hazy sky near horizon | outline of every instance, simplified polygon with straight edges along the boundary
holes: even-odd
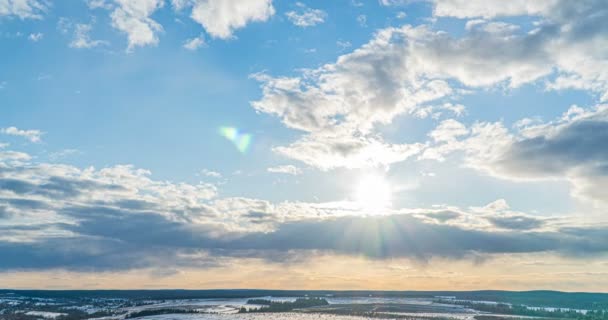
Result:
[[[293,1],[259,0],[0,0],[0,288],[201,288],[366,289],[552,289],[578,291],[607,291],[608,285],[608,3],[603,0],[371,0]]]

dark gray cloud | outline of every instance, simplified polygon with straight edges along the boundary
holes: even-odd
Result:
[[[544,225],[544,221],[536,218],[520,215],[512,215],[510,216],[496,216],[488,217],[487,220],[497,227],[505,229],[524,230],[529,230],[538,228]]]
[[[35,210],[48,209],[49,205],[44,201],[28,199],[18,198],[3,198],[5,199],[0,198],[0,203],[6,203],[9,205],[18,209],[31,210]]]
[[[601,231],[580,228],[575,237],[572,233],[552,232],[526,232],[514,230],[502,232],[469,229],[452,225],[427,223],[410,215],[394,215],[383,217],[347,217],[326,221],[305,221],[282,224],[272,233],[248,235],[228,244],[234,248],[292,250],[326,250],[349,254],[362,255],[375,258],[406,257],[425,259],[435,256],[461,258],[473,253],[483,253],[487,254],[500,253],[557,252],[567,253],[578,251],[590,254],[608,251],[608,243],[602,240]]]
[[[8,218],[10,214],[7,210],[5,206],[0,206],[0,219],[7,218]]]
[[[187,256],[188,252],[194,254],[198,252],[194,250],[181,249],[176,253],[175,248],[151,246],[145,247],[127,244],[116,240],[79,238],[56,238],[37,243],[12,243],[0,242],[0,254],[5,258],[0,261],[0,270],[35,270],[62,269],[84,271],[119,270],[125,270],[138,268],[191,266],[192,267],[209,267],[218,265],[214,257]],[[178,257],[178,253],[183,255]]]
[[[94,237],[115,240],[134,245],[154,247],[158,246],[174,248],[190,248],[213,247],[206,245],[213,241],[208,235],[214,233],[228,234],[227,230],[222,230],[220,226],[214,225],[195,224],[187,222],[181,222],[173,221],[158,213],[150,211],[140,211],[134,212],[110,207],[94,206],[92,207],[69,207],[61,211],[62,215],[76,219],[77,224],[68,226],[67,229],[75,233]]]
[[[541,136],[519,141],[512,145],[498,165],[515,174],[549,175],[553,174],[562,175],[566,171],[579,166],[592,167],[597,174],[608,175],[608,121],[592,120],[575,121],[561,130],[555,136]]]
[[[435,212],[427,213],[426,215],[441,222],[445,222],[451,220],[456,219],[461,216],[461,214],[457,212],[451,211],[438,211],[440,212]]]
[[[117,191],[124,190],[123,186],[112,184],[105,184],[90,180],[82,180],[70,179],[57,176],[52,176],[40,183],[36,183],[24,180],[4,178],[0,180],[0,189],[11,191],[19,195],[36,195],[49,197],[68,198],[72,198],[80,195],[85,192],[92,190],[98,190]]]
[[[13,169],[20,174],[7,174],[6,167],[0,170],[0,190],[4,196],[0,200],[0,215],[8,219],[0,229],[0,270],[30,269],[35,270],[55,269],[84,270],[123,270],[148,267],[176,268],[181,266],[202,267],[217,266],[222,259],[233,257],[254,257],[277,261],[294,261],[318,252],[364,256],[374,259],[402,257],[423,260],[438,256],[456,259],[495,254],[553,252],[572,256],[608,253],[607,228],[572,228],[550,231],[538,231],[541,221],[525,216],[482,216],[503,230],[478,227],[483,224],[462,225],[464,212],[448,211],[410,214],[405,213],[382,216],[337,216],[330,214],[320,215],[303,203],[287,207],[288,215],[281,214],[275,206],[245,199],[224,199],[215,207],[203,204],[210,193],[209,189],[161,183],[149,179],[128,168],[122,167],[107,170],[99,175],[89,170],[80,180],[75,168],[69,168],[69,178],[59,177],[66,168],[21,167],[17,164]],[[6,212],[17,213],[19,219],[12,219]],[[38,218],[42,213],[45,217],[46,223]]]
[[[327,220],[307,220],[282,223],[272,232],[237,233],[226,232],[218,236],[218,228],[172,221],[161,215],[150,212],[132,213],[109,208],[96,207],[92,208],[69,208],[64,213],[78,218],[79,223],[75,225],[68,224],[60,226],[79,235],[72,238],[54,238],[32,243],[12,243],[0,242],[0,255],[11,258],[0,260],[0,269],[37,269],[60,268],[82,270],[117,270],[155,266],[212,266],[220,257],[255,257],[278,261],[289,260],[293,253],[305,256],[307,252],[330,252],[342,254],[361,255],[376,259],[402,257],[424,260],[439,256],[458,259],[481,254],[555,252],[567,255],[594,255],[608,252],[608,228],[571,228],[550,232],[525,232],[525,223],[516,224],[512,222],[508,231],[490,231],[469,229],[454,225],[430,223],[409,214],[375,217],[360,217],[350,216]],[[204,253],[203,257],[195,255]]]
[[[591,112],[579,119],[575,119],[556,125],[548,125],[543,133],[530,138],[522,139],[513,143],[506,149],[498,160],[492,163],[482,164],[491,172],[503,177],[530,179],[547,179],[556,178],[567,179],[573,186],[572,193],[580,199],[591,200],[597,203],[608,204],[608,109],[599,109]]]

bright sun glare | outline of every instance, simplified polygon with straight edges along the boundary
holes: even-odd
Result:
[[[355,200],[360,208],[368,214],[380,214],[385,209],[389,208],[391,205],[391,186],[385,178],[379,175],[369,174],[371,175],[366,175],[360,178],[356,187],[354,195]]]

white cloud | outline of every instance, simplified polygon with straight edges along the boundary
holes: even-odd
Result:
[[[547,12],[561,0],[537,0],[533,1],[525,0],[512,0],[508,1],[496,0],[431,0],[434,4],[434,14],[438,16],[447,16],[461,18],[473,18],[478,17],[491,18],[499,16],[541,15]]]
[[[429,133],[429,137],[431,137],[434,141],[439,142],[451,142],[455,141],[458,137],[466,135],[469,133],[468,129],[461,123],[457,121],[452,119],[448,119],[440,123],[433,131]]]
[[[28,37],[29,40],[33,42],[37,42],[43,39],[44,35],[43,33],[31,33]]]
[[[0,131],[2,133],[8,135],[16,136],[25,138],[32,142],[36,143],[41,141],[41,137],[44,133],[39,130],[25,130],[19,129],[13,126],[13,127],[2,128]]]
[[[397,6],[406,4],[412,1],[413,0],[378,0],[379,4],[383,5],[384,6]]]
[[[139,46],[155,45],[159,43],[158,34],[164,30],[161,25],[151,18],[151,15],[157,10],[163,6],[164,0],[114,0],[117,6],[111,14],[112,26],[122,32],[126,33],[128,38],[128,52]]]
[[[468,28],[474,30],[481,28],[494,38],[503,38],[505,45],[512,45],[514,50],[507,50],[504,56],[489,54],[510,63],[519,62],[519,76],[513,79],[522,82],[528,82],[550,73],[552,68],[558,72],[554,81],[548,81],[547,88],[557,90],[575,88],[597,93],[602,101],[608,101],[608,62],[605,58],[608,53],[608,42],[605,33],[608,28],[608,14],[605,9],[605,2],[601,0],[578,1],[552,0],[527,1],[523,0],[511,1],[489,1],[435,0],[435,14],[439,16],[450,16],[464,18],[528,15],[539,15],[541,20],[536,23],[536,28],[524,35],[514,37],[508,35],[517,30],[517,26],[494,21],[474,20],[467,22]],[[495,40],[484,41],[492,45],[496,45]],[[518,65],[511,65],[510,70],[517,70]],[[531,68],[529,64],[535,62],[537,69]],[[520,69],[526,64],[526,69]]]
[[[306,6],[302,3],[298,2],[295,4],[299,7],[298,11],[289,11],[285,14],[291,23],[299,27],[309,27],[317,25],[325,22],[327,15],[323,10],[317,9],[313,9]]]
[[[495,123],[479,122],[467,128],[453,120],[447,120],[431,133],[435,143],[424,151],[422,158],[441,160],[446,156],[455,152],[463,152],[466,166],[498,178],[516,181],[563,180],[571,182],[573,195],[580,199],[589,200],[599,206],[608,206],[608,152],[607,137],[608,127],[608,106],[601,105],[589,110],[584,110],[574,106],[561,117],[553,121],[545,123],[520,121],[511,132],[500,122]]]
[[[428,117],[432,117],[434,119],[439,119],[443,114],[444,116],[444,111],[448,111],[454,115],[458,117],[463,116],[466,112],[466,108],[463,104],[446,103],[436,105],[431,105],[425,106],[412,110],[411,114],[419,118],[423,119]]]
[[[275,173],[279,173],[293,175],[298,175],[302,174],[302,170],[299,168],[295,166],[291,165],[280,165],[282,166],[271,167],[267,169],[268,172]]]
[[[0,16],[13,16],[17,17],[21,19],[42,19],[44,14],[48,9],[48,5],[46,1],[36,0],[0,0]]]
[[[180,11],[184,9],[189,6],[191,6],[197,1],[195,0],[171,0],[172,7],[173,7],[175,11]]]
[[[277,153],[302,162],[322,170],[327,170],[339,168],[348,168],[385,167],[391,164],[403,161],[419,153],[423,148],[422,144],[417,143],[411,144],[390,144],[378,138],[368,137],[336,136],[317,134],[311,134],[303,137],[290,145],[277,147],[272,150]]]
[[[193,51],[195,51],[201,47],[205,46],[206,44],[205,40],[203,35],[200,35],[200,36],[186,40],[184,44],[183,45],[184,48]]]
[[[108,2],[111,0],[87,0],[86,2],[88,7],[91,9],[104,9],[109,10],[113,8],[112,4]]]
[[[102,40],[92,40],[90,37],[90,33],[92,29],[92,24],[79,24],[74,24],[74,33],[72,41],[69,43],[69,47],[81,49],[86,48],[93,48],[102,45],[107,45],[108,43]]]
[[[608,99],[608,41],[604,34],[608,27],[608,12],[603,9],[603,1],[591,0],[585,4],[567,1],[548,1],[530,6],[518,1],[511,3],[516,7],[496,5],[496,12],[479,13],[477,7],[468,8],[470,16],[489,17],[537,12],[547,17],[534,30],[524,32],[516,25],[490,20],[477,20],[469,23],[467,33],[459,37],[452,37],[448,33],[434,30],[428,26],[389,28],[378,31],[371,41],[350,53],[340,56],[336,61],[315,69],[305,70],[298,76],[277,77],[261,74],[254,76],[262,83],[263,97],[251,104],[256,110],[279,117],[286,127],[304,132],[300,139],[287,146],[280,146],[273,149],[281,154],[324,169],[333,168],[337,166],[350,167],[373,164],[384,165],[407,158],[404,154],[412,155],[408,146],[407,152],[393,152],[402,149],[384,141],[375,128],[389,123],[398,115],[403,114],[439,118],[443,109],[461,115],[465,108],[453,102],[460,92],[472,92],[468,89],[504,86],[515,88],[557,74],[556,81],[549,80],[547,87],[551,89],[578,88],[598,93],[601,99]],[[479,141],[485,138],[499,139],[478,149],[468,150],[480,154],[479,160],[491,161],[497,149],[512,142],[500,134],[506,131],[498,124],[485,123],[470,129]],[[420,157],[442,159],[442,154],[454,150],[451,143],[426,151]],[[375,157],[372,162],[369,150],[385,150],[377,153],[387,158]],[[441,12],[448,2],[441,2],[437,8]]]
[[[202,25],[206,32],[215,38],[228,39],[232,37],[235,30],[242,28],[251,22],[261,22],[266,21],[276,12],[272,4],[272,0],[250,0],[246,1],[238,0],[195,0],[188,3],[176,2],[182,7],[188,5],[193,5],[191,16],[193,20]]]
[[[31,156],[27,154],[22,152],[13,151],[7,150],[9,151],[0,151],[0,163],[20,163],[25,162],[31,160]]]
[[[206,169],[204,169],[200,171],[200,175],[213,178],[220,178],[222,177],[221,173],[214,171]]]
[[[409,209],[387,210],[381,215],[367,215],[358,209],[356,204],[346,201],[320,203],[288,202],[273,203],[265,200],[245,198],[218,198],[215,185],[178,183],[154,180],[149,171],[129,166],[114,166],[100,169],[90,168],[83,169],[63,164],[31,163],[28,154],[1,151],[0,156],[0,210],[5,228],[0,236],[0,255],[18,257],[13,260],[0,260],[0,270],[15,269],[121,270],[148,267],[182,266],[204,268],[216,257],[249,257],[282,260],[292,251],[300,257],[311,250],[381,259],[399,257],[425,260],[434,257],[465,259],[471,254],[501,254],[551,252],[598,255],[608,251],[605,239],[606,225],[596,222],[592,228],[580,222],[563,227],[564,218],[542,219],[511,210],[506,201],[501,199],[482,207],[463,208],[438,206],[432,209]],[[379,232],[388,236],[381,241],[382,252],[357,246],[357,239],[374,239]],[[409,231],[405,233],[393,232],[395,227]],[[419,243],[425,243],[425,249],[420,251]],[[421,240],[412,245],[412,237]]]
[[[400,29],[389,28],[381,31],[367,44],[351,53],[339,57],[336,63],[326,65],[318,69],[305,71],[300,78],[277,78],[262,74],[254,77],[263,83],[263,99],[251,103],[256,110],[279,116],[286,126],[309,133],[287,147],[278,147],[274,150],[287,156],[324,169],[339,167],[351,167],[386,165],[406,159],[420,149],[418,145],[391,145],[374,133],[374,126],[390,123],[395,116],[414,109],[421,105],[447,96],[452,90],[444,80],[430,80],[417,76],[409,60],[409,44],[404,38],[411,29]]]

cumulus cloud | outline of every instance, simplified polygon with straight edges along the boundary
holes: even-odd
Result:
[[[431,0],[434,5],[434,14],[437,16],[445,16],[461,18],[473,18],[477,17],[490,18],[501,16],[507,16],[542,15],[546,13],[560,1],[558,0],[542,0],[532,1],[522,0],[502,1],[498,0],[494,1],[474,0]]]
[[[404,160],[416,152],[417,145],[391,145],[373,132],[376,125],[390,123],[394,117],[414,109],[418,106],[447,96],[452,90],[446,82],[440,79],[429,79],[419,76],[411,66],[408,53],[410,46],[406,35],[413,29],[406,27],[402,29],[389,28],[381,31],[367,44],[351,53],[339,57],[336,63],[326,65],[318,69],[305,71],[300,77],[274,77],[264,74],[258,74],[253,77],[262,83],[263,95],[262,99],[251,103],[256,110],[278,116],[287,127],[307,132],[301,139],[286,147],[276,147],[277,152],[324,169],[336,167],[357,167],[369,165],[388,164]]]
[[[491,166],[498,174],[516,178],[529,179],[566,178],[574,184],[574,194],[607,204],[608,194],[608,160],[608,107],[599,105],[595,110],[564,119],[557,123],[532,127],[524,130],[524,137],[516,140]]]
[[[42,19],[47,10],[49,5],[47,1],[41,0],[0,0],[0,16],[17,17],[21,19]]]
[[[366,215],[349,202],[323,203],[288,202],[277,203],[247,198],[219,198],[215,186],[207,184],[194,185],[153,180],[148,171],[128,166],[117,166],[100,169],[89,168],[83,169],[61,164],[30,163],[28,158],[15,163],[9,156],[0,154],[0,219],[4,219],[0,231],[0,255],[12,258],[0,260],[0,270],[23,269],[118,270],[148,267],[206,267],[214,265],[218,259],[233,257],[253,257],[274,260],[286,259],[291,253],[323,252],[364,256],[375,259],[402,257],[416,259],[429,259],[436,256],[460,259],[470,255],[508,253],[558,252],[565,255],[594,255],[608,251],[605,239],[608,229],[599,225],[592,227],[571,224],[566,228],[519,213],[510,211],[505,202],[499,201],[479,209],[418,209],[391,211],[381,216]]]
[[[277,153],[302,162],[308,165],[324,170],[328,170],[342,167],[351,169],[358,168],[385,166],[395,163],[403,161],[417,154],[423,149],[423,145],[419,143],[407,144],[390,144],[376,138],[356,137],[336,135],[313,135],[306,135],[301,139],[287,146],[276,147],[273,150]]]
[[[450,0],[433,0],[435,8],[434,13],[438,16],[448,16],[460,18],[493,18],[501,16],[515,16],[524,15],[539,16],[542,20],[538,21],[538,26],[522,38],[527,41],[522,42],[517,50],[529,57],[534,55],[538,57],[545,56],[549,64],[559,72],[555,80],[549,83],[548,88],[556,90],[570,88],[582,89],[598,93],[603,101],[608,99],[608,63],[605,58],[606,54],[606,39],[605,34],[608,29],[608,14],[604,9],[605,3],[600,0],[589,0],[576,2],[563,0],[521,1],[472,1]],[[467,26],[479,26],[487,31],[494,30],[504,34],[515,30],[507,30],[518,27],[500,22],[479,20],[472,20],[467,22]],[[545,73],[538,70],[530,74],[542,75]],[[518,57],[508,53],[513,59]]]
[[[151,18],[152,14],[163,6],[164,0],[114,0],[116,6],[111,14],[112,26],[123,33],[127,34],[128,40],[128,50],[130,51],[139,46],[155,45],[159,43],[158,34],[164,30],[161,25]]]
[[[252,0],[248,1],[230,0],[207,0],[179,1],[173,0],[173,4],[176,9],[182,9],[188,6],[192,6],[191,18],[202,26],[208,34],[215,38],[226,39],[232,38],[234,31],[243,27],[252,22],[261,22],[266,21],[275,14],[275,10],[272,4],[272,0]]]
[[[447,120],[440,124],[431,134],[436,143],[423,151],[421,158],[443,160],[446,155],[459,151],[464,152],[466,165],[496,177],[513,180],[551,180],[562,179],[570,181],[573,187],[573,193],[579,197],[606,204],[608,181],[608,144],[608,107],[603,104],[587,110],[574,106],[557,119],[546,123],[522,121],[511,132],[500,122],[495,123],[479,122],[468,128],[454,120]]]
[[[390,151],[400,147],[385,141],[375,129],[392,122],[397,115],[410,114],[423,118],[429,116],[440,118],[443,109],[461,115],[465,109],[454,101],[460,93],[472,89],[500,86],[514,88],[544,79],[547,87],[556,90],[575,88],[597,93],[601,100],[608,99],[608,71],[606,34],[608,17],[601,1],[590,0],[582,2],[551,0],[534,2],[522,1],[505,2],[493,0],[491,5],[481,1],[436,0],[435,15],[477,19],[467,22],[467,32],[459,38],[427,26],[391,28],[379,30],[369,42],[350,53],[342,55],[334,62],[287,77],[258,74],[252,76],[262,83],[263,97],[251,104],[258,111],[278,116],[286,127],[304,132],[300,139],[287,146],[277,146],[274,151],[320,168],[351,167],[373,164],[391,164],[394,160],[384,160],[378,156],[376,161],[367,161],[365,156],[368,146],[383,146],[384,154],[398,162],[408,158]],[[540,19],[533,30],[523,31],[518,25],[491,20],[497,16],[538,15]],[[493,130],[490,125],[472,128],[480,132]],[[385,5],[395,4],[388,0]]]
[[[302,171],[301,169],[295,166],[291,165],[283,165],[281,166],[271,167],[267,169],[268,172],[275,173],[279,173],[293,175],[299,175],[303,172]]]
[[[412,155],[412,146],[392,146],[373,133],[375,126],[390,123],[398,114],[411,113],[422,117],[440,108],[430,108],[428,104],[452,96],[455,91],[445,79],[457,79],[466,86],[480,87],[492,85],[506,81],[513,87],[538,78],[551,72],[552,66],[546,62],[546,55],[528,49],[528,43],[535,41],[526,37],[499,37],[494,32],[482,31],[461,39],[455,39],[444,33],[432,31],[425,26],[415,27],[406,26],[401,28],[390,28],[379,31],[371,41],[353,52],[339,57],[336,63],[326,65],[318,69],[305,71],[300,77],[273,77],[263,74],[254,75],[256,79],[262,82],[263,99],[251,103],[256,110],[279,116],[286,126],[310,133],[287,147],[279,147],[274,149],[281,153],[315,166],[330,168],[338,166],[355,167],[370,164],[365,154],[370,148],[375,152],[382,149],[371,164],[389,164],[406,159],[405,154]],[[462,113],[463,107],[445,102],[445,109]],[[319,159],[324,158],[330,161],[324,166]],[[405,147],[408,152],[394,152]]]
[[[34,143],[37,143],[41,141],[41,138],[43,134],[43,132],[39,130],[25,130],[12,126],[13,127],[9,127],[0,129],[0,132],[7,135],[22,137]]]
[[[107,45],[108,43],[102,40],[95,40],[91,39],[90,34],[92,28],[92,24],[81,24],[79,23],[74,25],[74,33],[73,40],[69,44],[70,47],[80,49],[89,48],[93,48],[102,45]]]
[[[184,48],[193,51],[195,51],[201,47],[205,46],[206,44],[205,40],[202,34],[200,36],[186,40],[184,44],[183,45]]]
[[[323,10],[310,8],[298,1],[295,5],[299,7],[298,11],[289,11],[285,14],[291,23],[299,27],[308,27],[317,25],[323,23],[328,15]]]

